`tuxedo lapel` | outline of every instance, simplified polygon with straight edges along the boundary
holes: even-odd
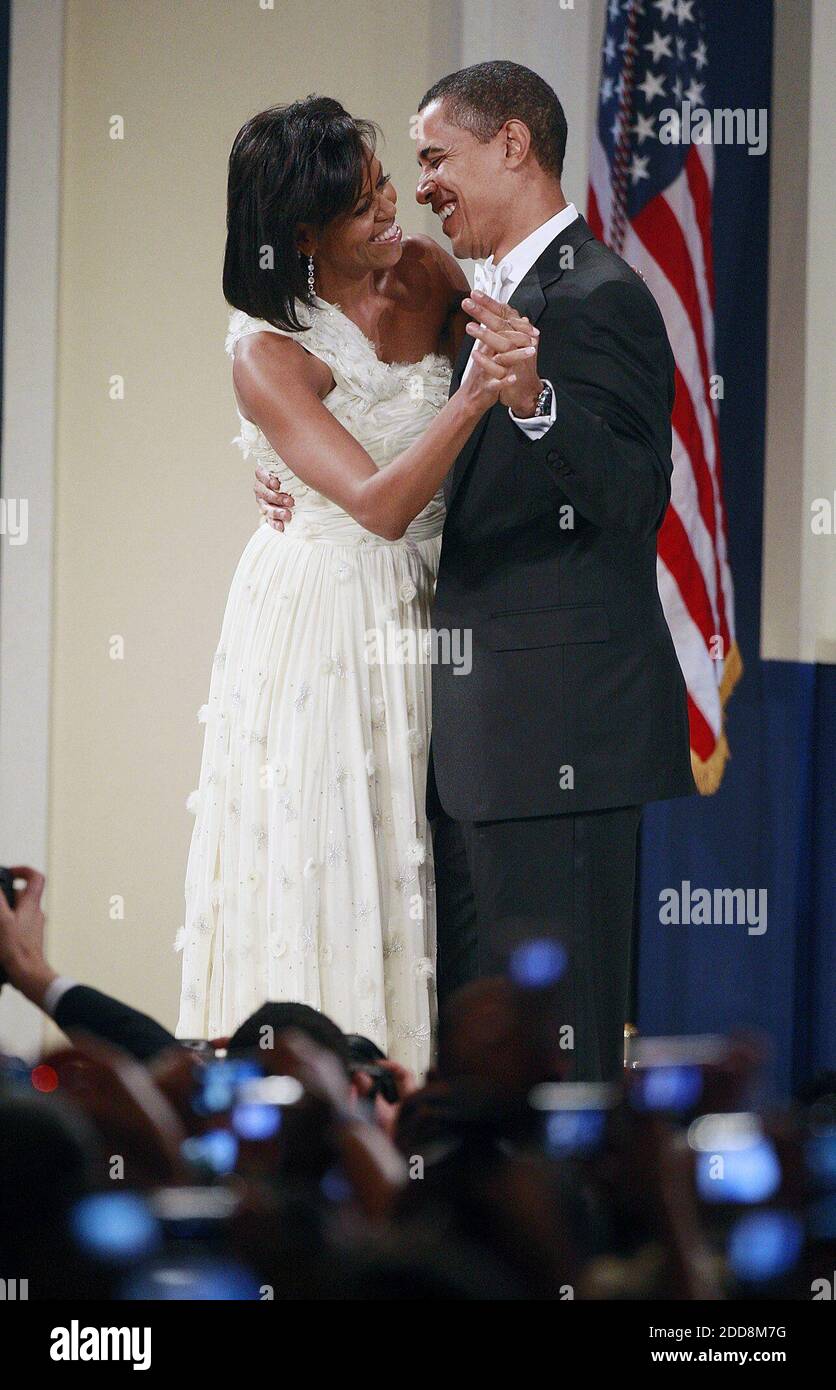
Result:
[[[573,268],[575,253],[587,242],[595,238],[584,218],[580,215],[547,246],[539,258],[512,295],[508,303],[519,312],[533,321],[543,312],[547,302],[545,292],[560,279],[566,270]]]
[[[532,324],[536,323],[546,306],[546,298],[544,294],[536,264],[527,273],[514,292],[508,302],[520,315],[529,319]]]

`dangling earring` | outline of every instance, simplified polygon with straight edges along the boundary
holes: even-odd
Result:
[[[315,272],[313,255],[309,255],[308,260],[307,278],[308,282],[308,290],[311,297],[315,297]]]

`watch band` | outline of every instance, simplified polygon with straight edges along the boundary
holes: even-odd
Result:
[[[541,391],[538,395],[533,418],[542,417],[550,414],[552,402],[553,392],[550,383],[545,382]]]

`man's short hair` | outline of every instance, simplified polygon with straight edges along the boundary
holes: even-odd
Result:
[[[263,1004],[258,1010],[242,1023],[230,1039],[228,1045],[228,1052],[239,1052],[258,1048],[262,1040],[262,1029],[269,1028],[275,1037],[289,1029],[294,1029],[305,1034],[319,1046],[335,1055],[348,1073],[350,1069],[348,1042],[343,1032],[328,1016],[303,1003],[274,1001]]]
[[[493,139],[505,122],[513,118],[523,121],[531,133],[532,151],[543,170],[556,178],[562,174],[567,138],[567,123],[561,103],[554,91],[544,79],[527,67],[510,61],[494,60],[473,65],[442,78],[431,87],[419,104],[419,112],[438,99],[443,103],[445,113],[452,123],[469,131],[483,143]]]

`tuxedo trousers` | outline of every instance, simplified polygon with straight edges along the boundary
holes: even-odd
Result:
[[[572,1039],[570,1075],[576,1082],[617,1081],[623,1065],[623,1033],[629,1003],[637,840],[641,806],[582,813],[509,820],[465,822],[452,819],[439,807],[432,821],[436,885],[437,933],[437,975],[439,1007],[444,1009],[454,992],[473,979],[506,972],[512,953],[528,940],[548,938],[562,945],[567,965],[559,994]]]

